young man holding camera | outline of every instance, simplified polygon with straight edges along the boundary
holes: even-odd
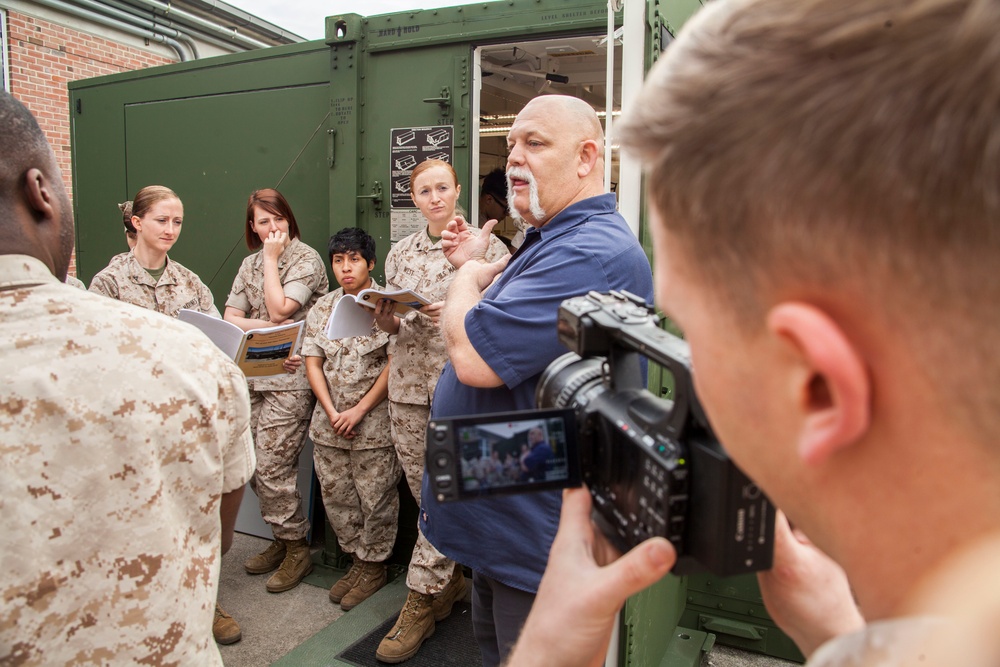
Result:
[[[700,10],[662,57],[622,126],[623,140],[647,165],[655,247],[658,303],[684,331],[691,348],[696,388],[718,435],[738,465],[760,484],[797,530],[778,517],[774,569],[759,576],[767,608],[815,665],[997,665],[998,655],[986,656],[1000,613],[996,568],[1000,563],[1000,357],[994,348],[1000,332],[1000,283],[995,272],[1000,240],[1000,4],[990,0],[737,0],[719,0]],[[588,524],[589,495],[583,489],[567,493],[562,524],[539,595],[511,664],[579,665],[602,657],[615,613],[628,595],[661,577],[673,565],[674,553],[665,540],[650,540],[612,564]]]
[[[535,408],[536,381],[551,361],[567,351],[556,335],[558,306],[565,299],[590,290],[626,289],[648,299],[652,297],[652,276],[644,252],[623,218],[615,210],[615,196],[603,192],[603,131],[593,108],[578,98],[545,95],[529,102],[517,117],[508,136],[507,174],[511,211],[531,225],[523,244],[508,262],[481,263],[491,224],[487,223],[481,236],[470,236],[463,218],[452,222],[442,235],[449,259],[459,268],[446,300],[441,323],[450,359],[443,372],[433,400],[432,419],[458,415],[482,414]],[[425,473],[421,529],[442,554],[473,569],[473,623],[485,667],[496,665],[506,656],[529,612],[558,522],[560,496],[555,491],[439,505]]]

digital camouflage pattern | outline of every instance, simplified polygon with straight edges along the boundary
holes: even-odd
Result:
[[[301,496],[297,483],[299,458],[303,448],[315,399],[311,389],[279,391],[250,391],[251,403],[251,424],[257,460],[256,472],[251,481],[251,487],[258,497],[262,519],[271,526],[275,538],[293,540],[306,538],[309,526],[302,510]]]
[[[429,406],[390,402],[391,437],[411,492],[419,507],[421,499],[421,489],[424,471],[424,459],[426,448],[426,428],[430,411]],[[442,554],[429,542],[420,529],[418,520],[418,536],[412,552],[407,574],[407,586],[414,591],[426,594],[440,593],[449,583],[455,563]]]
[[[319,298],[328,292],[329,284],[324,263],[316,251],[297,239],[293,239],[278,258],[279,275],[285,296],[303,305],[288,319],[301,321]],[[235,308],[245,313],[245,317],[252,319],[270,320],[264,299],[264,273],[262,252],[258,251],[244,258],[224,306]],[[275,378],[257,378],[249,380],[250,387],[259,391],[297,389],[310,389],[303,365],[297,373]]]
[[[157,282],[142,266],[131,252],[114,256],[109,264],[91,280],[90,291],[173,317],[182,309],[189,309],[220,317],[211,292],[195,273],[168,257],[165,271]]]
[[[70,286],[82,290],[87,291],[87,286],[81,280],[76,277],[68,274],[64,283]]]
[[[317,301],[307,316],[306,333],[302,348],[302,356],[323,357],[323,371],[334,406],[340,411],[357,405],[371,389],[387,363],[387,349],[389,336],[373,323],[371,335],[330,340],[323,330],[335,306],[345,292],[339,288]],[[331,447],[359,450],[391,447],[388,424],[389,418],[387,401],[383,401],[372,409],[355,428],[355,437],[351,439],[343,438],[335,433],[322,406],[317,402],[312,417],[309,434],[314,443]],[[381,289],[373,281],[372,288]]]
[[[399,332],[390,338],[389,353],[391,357],[389,384],[390,418],[393,442],[409,486],[419,506],[424,466],[426,427],[436,383],[448,357],[440,327],[428,317],[418,312],[410,312],[401,318]],[[388,290],[410,289],[424,296],[433,303],[444,300],[456,270],[445,257],[440,241],[432,242],[425,228],[397,242],[389,252],[386,260],[385,273]],[[434,548],[418,529],[418,538],[413,550],[407,574],[407,586],[418,593],[433,594],[442,591],[450,580],[454,564]],[[495,261],[509,252],[502,242],[493,236],[486,256],[488,261]]]
[[[252,427],[258,463],[251,487],[258,496],[263,520],[270,525],[276,538],[292,540],[305,538],[308,530],[308,523],[302,511],[300,494],[297,485],[298,460],[304,444],[315,399],[310,389],[303,365],[296,373],[273,378],[249,379],[252,405]],[[303,304],[289,319],[299,321],[305,319],[309,309],[328,291],[329,283],[324,265],[317,252],[297,239],[293,239],[278,258],[278,269],[285,296]],[[244,258],[225,305],[243,311],[248,318],[270,320],[264,298],[264,275],[262,250]]]
[[[396,538],[399,504],[397,486],[401,471],[394,449],[390,446],[374,449],[353,450],[317,445],[314,449],[315,472],[320,483],[324,508],[342,550],[368,562],[383,562],[390,556]],[[384,421],[380,426],[385,429]]]
[[[398,333],[390,339],[389,353],[393,359],[389,380],[389,397],[392,401],[421,405],[430,405],[438,378],[447,359],[444,339],[439,327],[427,316],[414,311],[402,316]],[[426,228],[401,240],[392,247],[386,259],[385,274],[388,290],[410,289],[424,296],[433,303],[444,300],[456,270],[445,257],[440,241],[432,243]],[[492,236],[486,259],[491,262],[499,259],[509,251],[497,237]],[[478,235],[479,229],[474,227],[471,232]]]
[[[220,501],[222,494],[242,487],[253,471],[254,455],[249,433],[249,403],[245,381],[238,368],[194,329],[164,317],[76,290],[59,282],[42,262],[27,256],[0,255],[0,363],[5,377],[0,387],[0,446],[5,464],[0,469],[0,530],[4,539],[0,615],[0,664],[62,665],[79,664],[222,665],[211,631],[220,565]]]
[[[396,486],[402,472],[389,438],[387,401],[382,401],[370,411],[355,428],[355,437],[348,439],[335,433],[322,406],[317,401],[310,427],[310,436],[317,445],[314,449],[314,463],[328,520],[337,536],[341,549],[369,562],[383,562],[391,554],[397,531],[399,500]],[[308,314],[303,356],[323,357],[323,371],[334,406],[340,411],[356,405],[370,390],[387,364],[388,336],[373,323],[371,335],[331,340],[324,333],[325,326],[336,304],[345,295],[342,287],[318,300]],[[373,281],[371,288],[380,289]]]

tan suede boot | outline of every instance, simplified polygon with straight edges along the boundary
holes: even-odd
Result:
[[[376,657],[379,661],[392,664],[403,662],[416,654],[423,642],[434,634],[435,628],[432,607],[433,596],[419,593],[411,590],[396,623],[380,644],[376,651]]]
[[[265,551],[250,558],[244,564],[245,570],[251,574],[261,574],[269,572],[277,568],[284,559],[286,551],[285,543],[276,538],[267,548]]]
[[[227,645],[240,641],[242,637],[240,626],[231,616],[222,610],[220,606],[216,603],[213,627],[213,633],[215,641],[220,644]]]
[[[387,581],[386,566],[382,563],[367,562],[361,561],[361,572],[355,584],[343,598],[340,604],[343,611],[348,611],[372,595],[385,585]]]
[[[329,592],[329,598],[332,603],[339,604],[343,598],[355,585],[361,573],[361,561],[351,554],[352,564],[344,576],[339,579],[331,588]]]
[[[461,565],[456,562],[451,579],[443,591],[435,595],[433,601],[432,605],[434,620],[438,622],[443,620],[450,615],[454,604],[465,597],[467,589],[467,585]]]
[[[287,550],[279,568],[268,580],[265,588],[270,592],[274,593],[286,591],[298,585],[313,569],[309,547],[305,538],[296,540],[282,540]]]

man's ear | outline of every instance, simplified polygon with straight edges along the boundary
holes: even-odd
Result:
[[[872,390],[871,381],[865,361],[857,348],[839,325],[827,313],[809,304],[798,302],[784,302],[771,309],[766,320],[769,331],[787,344],[801,371],[791,374],[792,392],[801,420],[798,447],[799,455],[806,464],[817,464],[857,441],[870,427]]]
[[[580,163],[578,167],[578,175],[582,178],[588,175],[595,167],[602,148],[595,140],[586,140],[581,143],[579,154]]]
[[[55,195],[44,173],[39,168],[30,168],[25,175],[24,186],[27,204],[36,212],[36,217],[47,219],[54,219],[56,215],[53,205]]]
[[[70,260],[72,233],[72,222],[64,208],[67,204],[62,197],[61,183],[52,180],[45,170],[35,167],[27,170],[22,183],[24,194],[24,204],[30,211],[33,220],[23,227],[29,250],[24,252],[43,261],[57,278],[64,281]],[[57,175],[59,170],[53,169]]]

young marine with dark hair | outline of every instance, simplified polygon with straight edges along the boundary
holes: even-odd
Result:
[[[314,462],[326,513],[342,550],[354,559],[351,568],[330,590],[329,599],[347,612],[387,583],[385,560],[390,556],[396,537],[399,502],[397,487],[402,471],[389,435],[387,334],[374,325],[367,335],[336,339],[327,338],[324,328],[336,304],[346,295],[355,295],[363,289],[378,288],[369,274],[376,264],[375,241],[367,232],[354,227],[342,229],[329,240],[329,258],[335,278],[341,287],[319,299],[307,316],[306,334],[302,349],[308,379],[317,400],[309,431],[314,444]]]

